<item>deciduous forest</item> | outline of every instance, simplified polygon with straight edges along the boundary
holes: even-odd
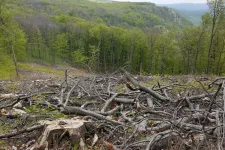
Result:
[[[28,0],[18,1],[2,0],[0,9],[1,27],[1,70],[8,71],[14,69],[12,53],[12,46],[15,52],[16,58],[19,61],[40,62],[56,64],[65,62],[80,67],[87,67],[87,65],[97,72],[111,72],[122,66],[128,66],[130,71],[134,73],[147,74],[201,74],[205,73],[221,75],[224,73],[225,57],[225,52],[224,48],[225,42],[224,19],[223,4],[209,3],[210,11],[202,16],[201,26],[194,26],[188,21],[173,10],[165,7],[158,7],[152,3],[135,3],[123,2],[99,3],[87,1],[73,0],[58,0],[54,1],[50,0]]]

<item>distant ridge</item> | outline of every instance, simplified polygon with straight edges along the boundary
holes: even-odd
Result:
[[[201,17],[204,13],[208,12],[209,9],[207,4],[205,3],[178,3],[176,4],[157,4],[157,6],[166,7],[174,9],[180,14],[188,20],[192,22],[195,25],[200,25],[201,21]]]
[[[111,3],[113,1],[109,0],[88,0],[92,2],[103,3]]]
[[[186,10],[193,11],[201,11],[205,10],[203,11],[208,11],[208,7],[206,3],[178,3],[176,4],[156,4],[159,6],[165,6],[171,8],[173,8],[179,10],[184,10],[188,11]]]

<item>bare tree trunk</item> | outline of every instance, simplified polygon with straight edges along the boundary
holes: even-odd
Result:
[[[134,48],[134,40],[132,36],[132,42],[130,52],[130,57],[129,55],[130,59],[129,57],[130,65],[130,66],[129,69],[130,67],[129,71],[132,71],[132,60]]]
[[[223,41],[223,45],[222,49],[219,50],[219,59],[217,65],[217,67],[216,72],[218,76],[220,71],[219,70],[221,62],[222,53],[224,49],[225,45],[224,40]]]
[[[142,60],[140,63],[140,73],[138,74],[142,75],[143,70],[142,69]]]
[[[206,73],[209,73],[209,69],[211,61],[211,51],[213,43],[214,36],[216,31],[216,23],[218,19],[218,16],[220,12],[218,10],[218,1],[214,1],[214,3],[211,9],[212,9],[212,27],[211,32],[209,45],[208,52],[207,64]]]
[[[160,68],[160,74],[163,75],[163,74],[164,66],[163,68],[165,56],[165,46],[163,42],[162,52],[161,55]]]
[[[16,56],[15,53],[13,43],[11,40],[11,48],[13,56],[13,60],[15,68],[17,78],[18,77],[19,77],[18,69]]]
[[[187,66],[187,70],[186,74],[189,74],[190,66],[190,49],[188,47],[188,50],[187,48],[188,52],[187,56],[188,54]]]
[[[199,51],[201,44],[201,40],[204,33],[204,29],[203,29],[198,39],[198,41],[196,51],[194,62],[194,65],[193,72],[196,73],[197,69],[196,70],[197,66],[197,62]]]
[[[18,69],[16,56],[15,53],[12,39],[10,39],[10,44],[13,57],[14,67],[15,65],[16,76],[19,77]],[[2,28],[6,35],[8,36],[12,36],[9,31],[7,31],[5,25],[4,26],[5,28]]]
[[[149,49],[149,73],[152,73],[152,69],[153,55],[153,41],[152,37],[151,37]]]

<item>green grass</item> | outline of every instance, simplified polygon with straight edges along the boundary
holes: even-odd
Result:
[[[49,73],[57,75],[64,75],[64,71],[54,69],[54,68],[47,66],[38,66],[27,63],[18,63],[18,67],[20,71],[22,70],[31,71],[35,71]],[[5,80],[12,79],[16,78],[16,74],[14,65],[11,63],[9,63],[5,64],[7,63],[1,64],[0,62],[0,80]]]
[[[31,71],[35,71],[42,72],[50,73],[58,75],[64,75],[64,71],[57,70],[52,68],[53,67],[47,66],[38,66],[26,63],[20,63],[22,62],[18,63],[19,69],[20,69]]]
[[[15,78],[16,76],[15,68],[12,60],[11,57],[10,57],[7,55],[1,55],[0,58],[0,79],[5,80],[12,78]]]
[[[61,76],[65,74],[65,69],[63,68],[71,68],[71,66],[69,66],[66,64],[61,65],[58,67],[62,69],[54,69],[56,68],[49,66],[51,65],[40,65],[29,63],[23,63],[21,62],[19,63],[18,64],[20,70],[35,71],[48,73],[56,75],[61,75]],[[89,74],[87,74],[79,70],[75,71],[70,72],[70,75],[75,76],[82,76],[91,77],[91,75]]]
[[[46,64],[45,65],[33,63],[19,62],[18,61],[18,65],[20,77],[24,78],[23,77],[23,71],[31,71],[32,74],[32,71],[41,72],[47,73],[55,75],[64,76],[65,72],[65,69],[63,68],[72,68],[66,64],[61,65],[57,68],[54,66],[53,66]],[[8,61],[3,60],[2,62],[0,56],[0,80],[5,80],[14,79],[16,78],[16,74],[14,65],[12,60],[10,59],[8,59]],[[74,71],[70,72],[70,75],[75,76],[91,76],[91,75],[84,72],[83,71],[74,69]],[[3,58],[6,59],[8,58]],[[2,63],[3,62],[5,63]]]
[[[12,79],[16,78],[16,73],[13,61],[11,57],[7,55],[1,55],[0,58],[0,80],[5,80]],[[64,75],[64,71],[55,69],[50,66],[38,65],[34,65],[29,63],[25,63],[19,62],[18,65],[19,70],[24,70],[33,71],[44,72],[59,75]]]
[[[54,68],[47,66],[38,66],[27,63],[18,63],[18,67],[20,71],[23,70],[29,71],[33,71],[44,72],[53,74],[58,75],[64,75],[64,71],[54,69]],[[0,80],[6,80],[16,78],[16,75],[15,68],[13,64],[14,63],[4,63],[4,64],[0,62]]]
[[[3,80],[7,80],[13,78],[17,77],[16,76],[15,70],[10,68],[11,69],[7,68],[7,65],[6,67],[2,67],[1,65],[0,70],[0,79]]]

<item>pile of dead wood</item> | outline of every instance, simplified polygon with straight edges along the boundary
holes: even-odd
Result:
[[[173,94],[170,90],[177,86],[182,86],[177,83],[173,83],[169,85],[160,85],[149,87],[145,86],[138,81],[146,82],[151,77],[143,77],[143,79],[136,79],[129,73],[121,68],[119,73],[104,76],[84,77],[73,77],[66,73],[65,80],[62,84],[58,85],[49,84],[45,81],[35,81],[37,85],[40,83],[44,87],[34,93],[24,94],[0,94],[0,105],[1,115],[13,117],[19,116],[36,117],[26,113],[23,108],[25,104],[33,105],[33,102],[29,102],[34,95],[50,95],[47,99],[41,103],[42,107],[51,107],[68,116],[68,118],[63,118],[56,120],[44,120],[38,121],[36,125],[7,134],[0,135],[0,139],[5,140],[19,136],[26,133],[33,133],[35,130],[41,133],[38,139],[33,139],[22,145],[19,149],[59,149],[65,147],[65,143],[69,143],[70,148],[85,149],[89,149],[96,148],[100,149],[107,148],[111,150],[122,149],[127,150],[144,149],[148,150],[153,149],[219,149],[223,149],[224,145],[225,127],[225,104],[224,106],[225,97],[224,78],[215,79],[206,89],[201,83],[202,78],[197,81],[202,87],[202,91],[195,96],[188,90],[183,92],[183,94]],[[115,89],[119,85],[127,85],[119,90]],[[208,89],[214,87],[216,91],[210,92]]]

